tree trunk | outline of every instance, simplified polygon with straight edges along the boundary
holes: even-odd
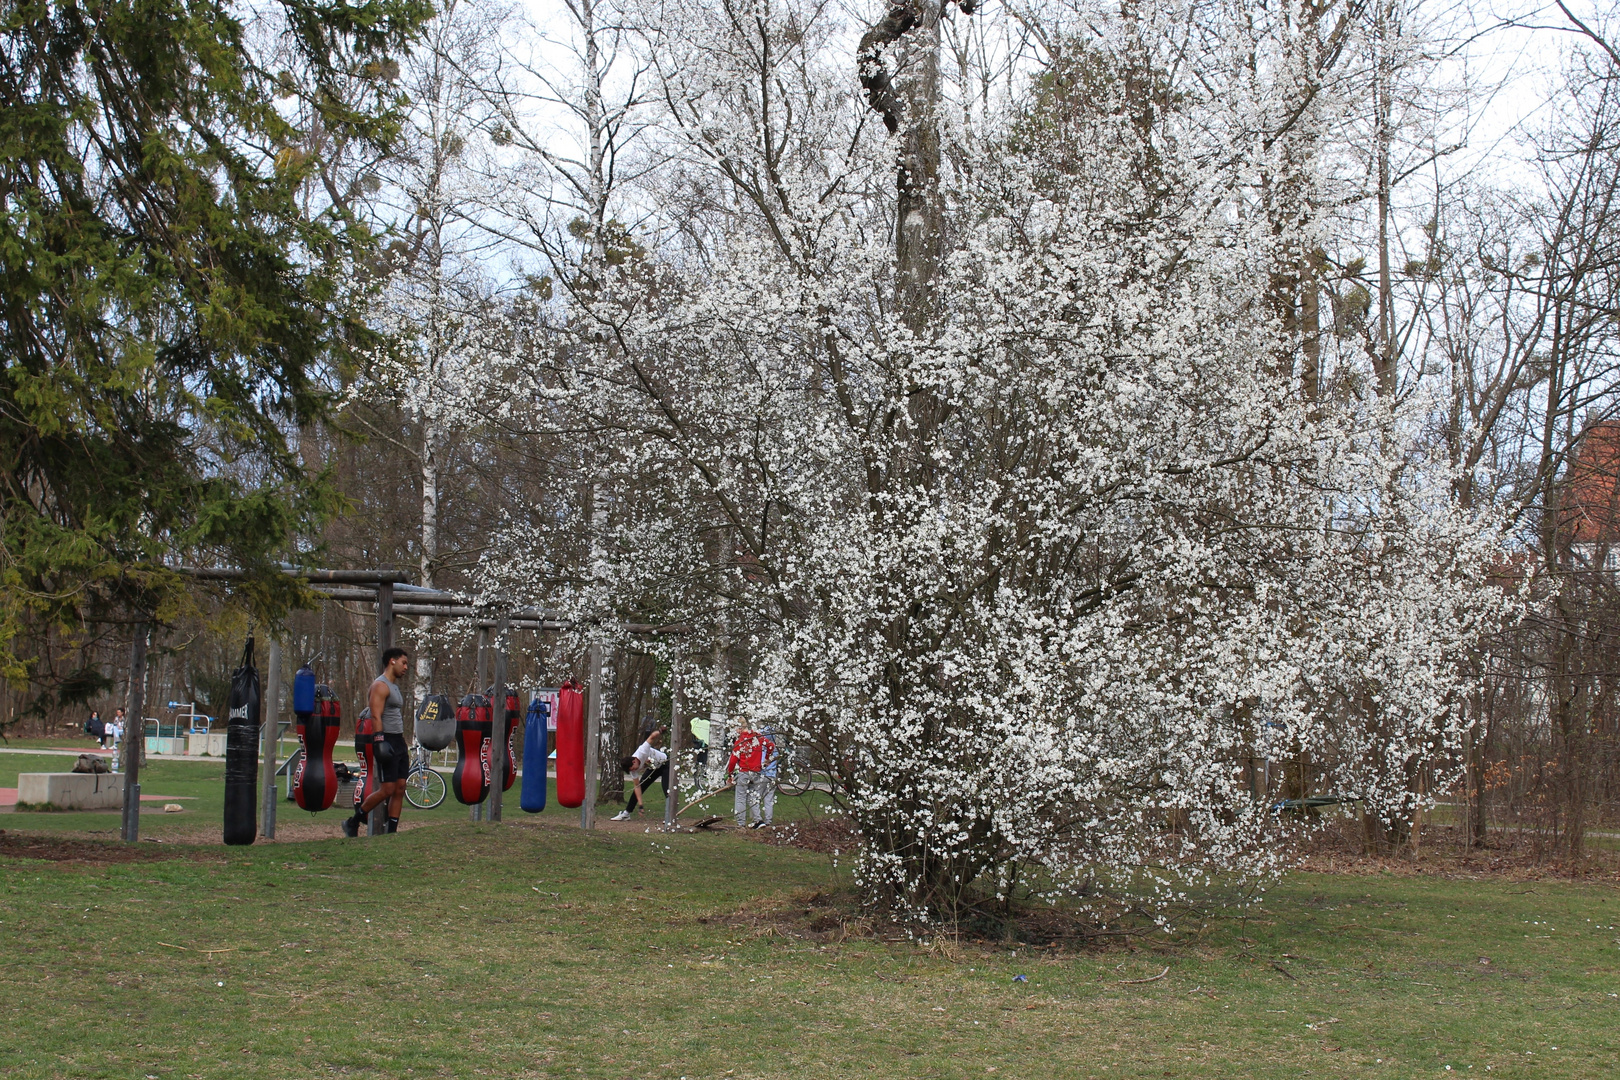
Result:
[[[1488,768],[1491,730],[1484,709],[1484,695],[1477,692],[1474,696],[1475,708],[1475,722],[1467,744],[1467,771],[1466,776],[1468,817],[1466,835],[1468,845],[1475,848],[1485,848],[1488,836],[1486,805],[1487,788],[1486,772]]]
[[[939,186],[940,156],[937,109],[940,89],[939,24],[944,0],[902,0],[862,37],[857,54],[860,79],[872,108],[881,115],[888,130],[901,139],[897,148],[896,263],[896,306],[903,321],[914,333],[923,334],[932,323],[936,306],[935,283],[942,242],[943,208]]]
[[[1389,235],[1391,204],[1392,89],[1393,66],[1389,4],[1378,3],[1374,27],[1375,47],[1374,99],[1377,166],[1376,187],[1378,222],[1378,275],[1379,305],[1377,339],[1374,360],[1377,392],[1384,397],[1393,397],[1396,388],[1393,296]]]
[[[729,753],[730,735],[727,706],[730,680],[728,644],[722,636],[715,646],[710,678],[710,710],[706,760],[708,776],[705,786],[712,791],[723,785]]]
[[[437,425],[430,417],[423,421],[422,444],[420,457],[421,507],[419,569],[419,584],[426,589],[434,587],[437,557],[437,541],[439,526],[439,433]],[[434,661],[429,649],[418,648],[415,663],[414,694],[417,710],[432,692]],[[430,615],[418,621],[419,634],[424,636],[431,631],[435,621]]]

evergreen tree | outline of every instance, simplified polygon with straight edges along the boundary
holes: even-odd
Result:
[[[365,335],[346,302],[369,259],[373,235],[335,203],[312,204],[322,145],[385,151],[395,126],[394,61],[432,11],[426,0],[286,0],[254,7],[193,0],[6,0],[0,7],[0,326],[0,560],[0,675],[51,687],[52,675],[34,662],[44,636],[82,637],[103,620],[161,613],[177,601],[179,579],[163,567],[190,558],[265,568],[301,529],[334,508],[330,489],[300,462],[288,436],[323,412],[329,379]],[[81,672],[74,686],[96,688]],[[289,108],[293,96],[313,107]]]

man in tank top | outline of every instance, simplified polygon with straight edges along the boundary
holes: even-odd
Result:
[[[349,818],[343,820],[342,827],[345,836],[358,836],[361,825],[373,808],[386,802],[386,833],[396,833],[405,797],[405,780],[409,767],[408,752],[404,738],[403,695],[397,683],[408,670],[409,658],[405,649],[395,647],[385,650],[382,659],[382,672],[369,688],[368,701],[371,716],[381,718],[374,751],[378,780],[376,788]]]

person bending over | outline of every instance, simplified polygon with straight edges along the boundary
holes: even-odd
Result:
[[[398,683],[408,669],[409,658],[405,649],[394,647],[385,651],[382,660],[382,674],[371,684],[368,694],[368,705],[372,716],[380,718],[380,730],[374,738],[374,759],[379,781],[375,789],[342,825],[344,836],[358,837],[361,824],[376,806],[387,803],[385,832],[396,833],[405,797],[405,780],[409,766],[408,753],[404,738],[403,696]]]
[[[645,812],[644,794],[651,786],[654,780],[661,780],[666,798],[669,790],[668,755],[659,748],[665,728],[655,727],[631,756],[624,759],[621,764],[627,774],[640,770],[627,797],[625,809],[615,816],[613,820],[628,820],[632,814],[632,810],[638,808]]]

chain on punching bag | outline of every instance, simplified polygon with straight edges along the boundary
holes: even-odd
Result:
[[[252,845],[256,836],[257,780],[258,768],[258,739],[260,720],[260,685],[258,672],[253,663],[254,639],[248,636],[240,665],[232,675],[228,704],[223,831],[223,841],[229,845]]]
[[[453,775],[451,787],[458,801],[467,805],[482,803],[490,791],[490,760],[492,733],[491,709],[489,699],[483,695],[467,694],[457,707],[456,738],[458,758]]]
[[[526,813],[539,813],[545,809],[547,793],[546,763],[549,757],[547,724],[549,704],[541,698],[537,697],[529,703],[525,722],[523,783],[520,795],[520,807]]]
[[[556,741],[557,800],[560,805],[567,808],[579,807],[584,802],[585,784],[584,768],[585,760],[585,743],[583,701],[580,685],[570,681],[563,684],[558,695]]]

